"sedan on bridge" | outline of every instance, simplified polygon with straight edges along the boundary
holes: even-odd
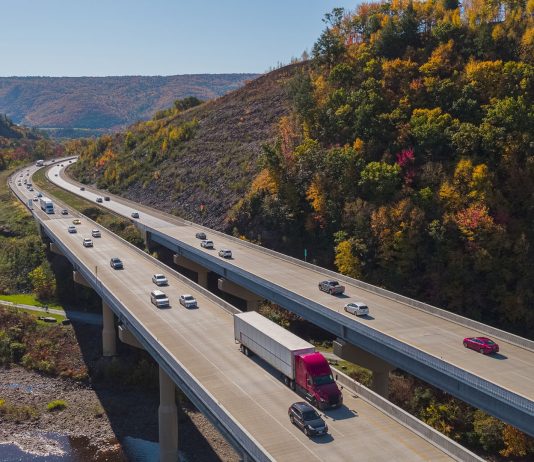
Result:
[[[207,249],[212,249],[214,248],[214,244],[213,241],[209,240],[202,240],[200,246]]]
[[[61,211],[61,215],[68,215],[68,210],[66,209],[62,209]]]
[[[180,304],[187,308],[197,308],[197,302],[195,298],[192,295],[188,294],[184,294],[179,297],[179,300]]]
[[[117,257],[112,257],[110,260],[110,266],[114,269],[123,269],[123,262]]]
[[[93,243],[92,239],[88,238],[84,238],[83,241],[83,246],[86,247],[93,247]]]
[[[68,232],[71,233],[77,233],[77,230],[75,226],[71,225],[69,226],[68,227]]]
[[[227,249],[221,249],[220,251],[219,249],[218,255],[223,258],[231,259],[232,258],[232,254],[231,250]]]
[[[162,274],[154,274],[152,277],[152,282],[158,286],[164,286],[168,285],[168,279]]]
[[[197,232],[195,235],[195,236],[197,239],[206,240],[207,238],[205,233],[203,232]]]
[[[464,338],[463,343],[464,347],[467,348],[472,349],[486,355],[499,352],[499,347],[497,343],[490,339],[486,337],[472,337],[468,338]]]
[[[95,228],[96,229],[93,229],[91,233],[92,237],[96,238],[100,238],[101,237],[101,233],[100,230]]]
[[[134,211],[134,212],[131,213],[131,217],[134,218],[138,219],[139,217],[139,212]]]
[[[72,223],[76,225],[80,225],[81,224],[81,220],[79,219],[73,219]]]

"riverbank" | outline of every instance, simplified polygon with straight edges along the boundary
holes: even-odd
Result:
[[[15,365],[10,368],[0,370],[0,399],[4,401],[4,412],[0,413],[0,443],[15,443],[24,450],[38,456],[61,455],[61,445],[53,438],[48,438],[46,434],[51,433],[69,436],[72,441],[83,442],[87,461],[120,462],[130,460],[121,443],[127,437],[156,442],[158,429],[157,415],[158,395],[135,390],[117,392],[112,389],[97,389],[69,380],[45,376]],[[185,460],[206,462],[225,461],[238,461],[239,459],[233,450],[207,420],[197,411],[185,404],[180,411],[180,448]],[[49,411],[46,405],[55,400],[63,400],[66,406],[63,410]]]

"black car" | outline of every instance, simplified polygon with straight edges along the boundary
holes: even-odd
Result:
[[[197,232],[195,235],[195,236],[197,239],[206,240],[206,234],[203,232]]]
[[[117,257],[112,257],[110,260],[110,266],[114,269],[123,269],[123,264],[121,260]]]
[[[97,203],[102,203],[103,201],[104,200],[100,197],[97,197],[96,200]]]
[[[81,187],[80,189],[81,191],[85,191],[85,187]]]
[[[61,212],[62,215],[68,215],[68,210],[66,209],[62,209]]]
[[[105,196],[104,199],[104,201],[110,201],[110,197],[109,196]]]
[[[326,435],[328,432],[328,428],[325,422],[313,407],[309,404],[305,402],[296,402],[291,405],[288,410],[288,413],[290,421],[304,432],[308,437],[322,435]]]

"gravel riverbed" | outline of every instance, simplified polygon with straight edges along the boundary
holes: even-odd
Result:
[[[61,378],[50,377],[16,366],[0,369],[0,398],[3,402],[4,411],[0,413],[0,443],[15,443],[24,450],[37,455],[56,454],[60,451],[57,442],[46,437],[45,432],[69,436],[83,446],[84,458],[75,460],[94,461],[126,461],[130,458],[125,452],[121,443],[126,436],[154,442],[158,440],[158,392],[115,390],[111,387],[97,388]],[[184,460],[191,461],[239,461],[238,455],[204,416],[186,402],[179,411],[179,447]],[[67,404],[64,410],[48,411],[47,404],[54,400],[63,400]],[[11,413],[5,412],[9,408]]]

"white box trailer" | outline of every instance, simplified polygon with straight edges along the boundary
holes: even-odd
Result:
[[[295,379],[295,363],[294,359],[296,355],[311,353],[316,351],[313,345],[300,338],[256,312],[245,312],[234,315],[234,332],[235,340],[268,363],[287,377],[293,380]]]

